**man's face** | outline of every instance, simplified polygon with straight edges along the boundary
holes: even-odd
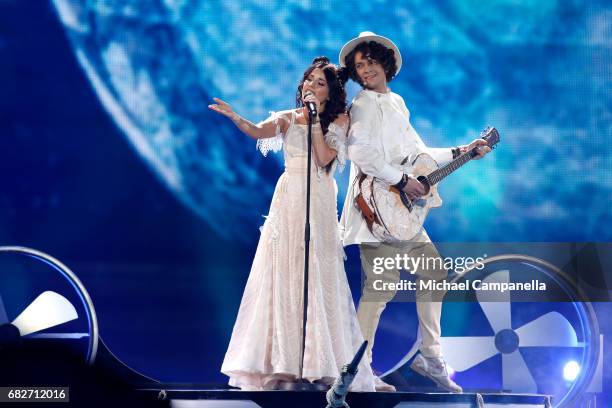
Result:
[[[387,87],[386,76],[383,68],[377,61],[370,58],[359,51],[355,55],[355,67],[357,74],[365,88],[379,92],[387,92]]]

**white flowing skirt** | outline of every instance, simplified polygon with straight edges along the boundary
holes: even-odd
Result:
[[[261,235],[221,371],[230,377],[229,384],[247,390],[260,390],[273,389],[279,381],[291,381],[298,377],[299,371],[303,305],[305,189],[305,171],[287,168],[277,183],[268,216],[261,230]],[[363,340],[344,268],[344,252],[341,244],[337,218],[336,200],[337,188],[332,175],[313,172],[311,195],[311,232],[308,306],[303,379],[331,384],[338,375],[342,366],[350,362]],[[374,377],[365,356],[351,387],[352,391],[374,391]]]

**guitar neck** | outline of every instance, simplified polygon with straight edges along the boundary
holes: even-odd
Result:
[[[427,178],[429,181],[430,185],[436,184],[455,171],[474,158],[477,154],[475,150],[476,148],[471,149],[471,150],[464,153],[446,165],[434,171],[427,176]]]

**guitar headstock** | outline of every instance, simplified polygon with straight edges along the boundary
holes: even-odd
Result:
[[[492,149],[494,149],[494,146],[500,141],[500,137],[499,133],[496,128],[492,127],[487,127],[486,129],[481,132],[480,138],[485,139],[483,140],[487,141],[487,145]]]

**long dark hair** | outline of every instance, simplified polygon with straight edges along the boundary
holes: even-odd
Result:
[[[302,89],[304,83],[313,70],[318,68],[322,70],[326,78],[328,89],[328,100],[325,106],[325,109],[319,116],[323,133],[326,134],[329,126],[340,114],[347,112],[346,92],[344,86],[348,78],[348,71],[344,68],[339,68],[332,64],[327,57],[322,56],[314,59],[311,64],[305,71],[296,91],[296,107],[300,108],[304,106],[302,99]]]

